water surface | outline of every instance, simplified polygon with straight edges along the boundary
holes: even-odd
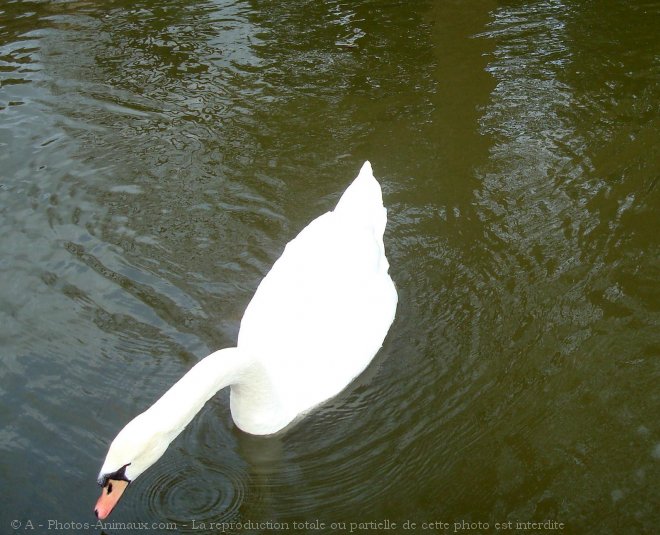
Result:
[[[235,522],[228,532],[344,533],[352,522],[365,524],[353,532],[375,533],[368,523],[389,520],[404,534],[404,523],[444,522],[475,526],[470,533],[496,533],[496,523],[559,522],[563,533],[653,533],[659,522],[658,358],[660,350],[658,145],[659,15],[655,2],[503,1],[440,2],[70,1],[4,2],[0,7],[0,347],[2,531],[31,522],[43,533],[57,521],[69,532],[120,533],[94,525],[95,479],[109,443],[120,428],[209,352],[235,343],[242,314],[257,285],[291,238],[314,217],[331,208],[366,158],[372,162],[390,214],[385,244],[400,299],[396,322],[372,366],[352,386],[281,437],[250,437],[233,426],[226,392],[215,397],[158,462],[131,486],[111,521],[166,524],[174,532],[220,532],[210,522]]]

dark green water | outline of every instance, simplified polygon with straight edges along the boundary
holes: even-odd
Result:
[[[656,1],[353,1],[9,1],[0,2],[0,415],[0,533],[221,533],[211,522],[234,522],[232,533],[349,533],[397,533],[656,533],[660,524],[660,278],[659,199],[660,8]],[[95,480],[108,445],[119,429],[207,353],[235,343],[241,315],[257,285],[287,243],[310,219],[331,208],[365,159],[371,160],[389,210],[386,245],[400,300],[396,322],[374,364],[350,388],[281,437],[257,438],[240,433],[232,423],[226,392],[214,398],[159,462],[135,481],[109,521],[144,525],[96,527],[91,510],[99,492]]]

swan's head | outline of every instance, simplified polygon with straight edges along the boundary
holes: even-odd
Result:
[[[169,443],[160,431],[154,429],[153,418],[143,413],[127,424],[116,437],[110,446],[104,463],[98,477],[98,483],[102,488],[102,493],[96,504],[94,511],[97,517],[102,520],[108,516],[114,508],[130,483],[163,455]]]

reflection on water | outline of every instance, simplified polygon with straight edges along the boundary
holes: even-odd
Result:
[[[657,282],[658,142],[657,34],[654,3],[611,0],[594,5],[566,0],[386,3],[207,1],[7,2],[0,7],[0,215],[1,465],[7,494],[0,519],[89,521],[97,491],[93,482],[109,442],[119,430],[205,354],[235,342],[241,315],[257,284],[286,244],[309,220],[331,207],[365,158],[373,162],[390,214],[385,243],[400,297],[397,321],[374,363],[353,386],[280,437],[249,437],[233,428],[226,392],[215,397],[158,463],[133,484],[113,517],[119,521],[170,521],[189,532],[191,521],[416,521],[561,521],[569,532],[649,533],[658,521],[654,497],[660,439],[653,411],[659,347]]]

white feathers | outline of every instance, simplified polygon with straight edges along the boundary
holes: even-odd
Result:
[[[366,162],[357,177],[341,197],[336,208],[312,221],[288,245],[259,286],[242,319],[237,347],[216,352],[202,360],[150,408],[125,427],[112,444],[100,475],[112,472],[129,463],[126,474],[131,480],[154,462],[209,398],[225,386],[231,386],[231,411],[236,425],[250,434],[269,434],[279,431],[300,415],[338,393],[365,369],[381,346],[395,315],[398,294],[389,275],[383,240],[386,218],[380,186],[373,176],[370,164]]]
[[[340,392],[366,367],[380,347],[393,320],[397,301],[396,291],[388,272],[388,263],[384,255],[383,234],[386,216],[379,185],[371,173],[371,166],[367,161],[356,179],[342,196],[335,210],[327,213],[314,220],[291,241],[258,288],[243,317],[238,342],[239,351],[253,357],[261,366],[271,385],[271,398],[263,402],[278,405],[279,421],[268,423],[257,417],[261,412],[270,413],[262,404],[251,399],[242,399],[242,392],[232,390],[232,413],[238,425],[251,433],[275,432],[305,411]]]

